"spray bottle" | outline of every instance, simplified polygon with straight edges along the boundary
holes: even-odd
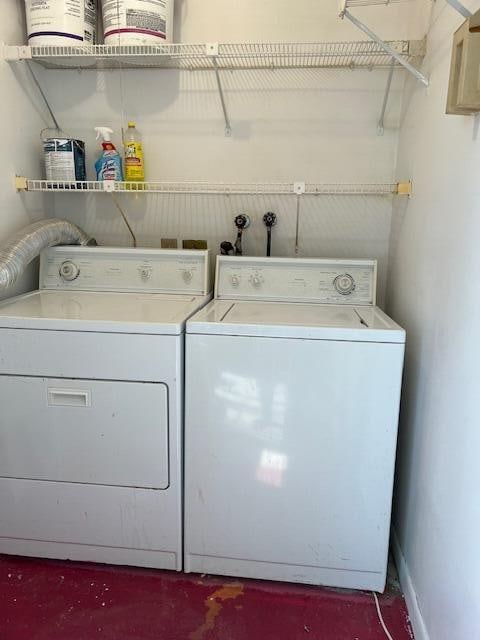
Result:
[[[102,138],[102,144],[103,152],[95,164],[97,180],[102,181],[106,180],[123,181],[123,173],[121,157],[111,140],[111,136],[113,133],[113,129],[106,127],[95,127],[96,134],[96,139]]]

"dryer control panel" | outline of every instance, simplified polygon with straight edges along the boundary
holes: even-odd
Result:
[[[62,289],[92,291],[134,292],[206,295],[211,291],[211,284],[208,251],[155,249],[132,249],[97,247],[64,246],[47,249],[41,254],[40,267],[40,289]]]
[[[219,299],[302,302],[333,304],[376,305],[377,262],[373,260],[354,260],[275,258],[259,258],[218,256],[217,261],[215,298]]]

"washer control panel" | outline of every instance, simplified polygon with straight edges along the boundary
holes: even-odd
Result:
[[[218,256],[217,261],[216,286],[215,296],[220,299],[236,299],[272,301],[283,301],[340,304],[374,305],[376,301],[377,262],[373,260],[339,260],[327,259],[257,258]]]
[[[48,249],[41,253],[40,270],[40,289],[74,289],[90,291],[143,292],[160,293],[190,293],[196,295],[205,295],[211,291],[209,260],[209,251],[201,251],[157,249],[127,249],[100,247],[76,247],[67,246]]]

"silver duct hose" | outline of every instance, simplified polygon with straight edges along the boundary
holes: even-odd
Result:
[[[96,245],[96,241],[75,225],[65,220],[57,219],[49,219],[36,222],[24,228],[9,238],[5,244],[0,247],[0,291],[12,286],[22,274],[30,263],[37,257],[43,249],[58,245]]]

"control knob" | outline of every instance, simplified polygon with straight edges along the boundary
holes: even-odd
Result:
[[[62,279],[67,282],[74,281],[80,275],[80,270],[78,266],[72,260],[67,260],[62,263],[59,270],[59,274]]]
[[[185,283],[187,283],[187,284],[191,282],[193,278],[193,274],[192,270],[188,269],[184,269],[186,270],[183,270],[182,276]]]
[[[251,276],[250,281],[252,285],[256,288],[260,288],[264,280],[264,279],[260,274],[256,273],[255,274]]]
[[[146,282],[150,280],[152,276],[152,269],[148,267],[144,267],[140,269],[140,275],[142,282]]]
[[[339,294],[344,295],[350,295],[354,291],[356,286],[354,278],[350,274],[346,273],[337,276],[334,281],[334,285],[335,289]]]

